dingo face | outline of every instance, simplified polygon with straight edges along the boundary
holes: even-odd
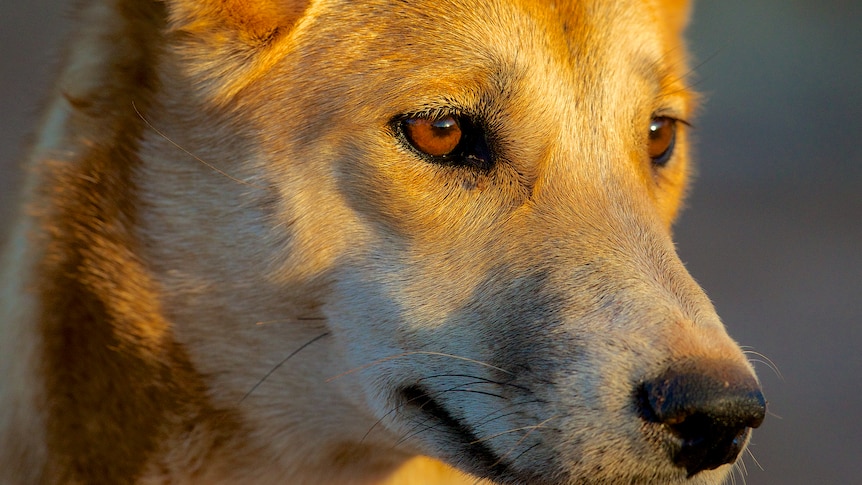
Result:
[[[232,483],[400,483],[466,480],[424,460],[394,471],[412,456],[427,456],[494,483],[720,483],[764,414],[764,402],[751,367],[673,251],[670,230],[688,179],[687,122],[693,110],[680,34],[688,12],[682,1],[372,1],[363,2],[177,1],[162,7],[88,7],[83,17],[101,19],[80,37],[50,115],[63,134],[46,133],[36,153],[63,151],[72,168],[46,169],[46,185],[75,187],[60,197],[43,190],[35,226],[54,230],[33,256],[38,293],[32,310],[9,320],[41,322],[35,332],[14,329],[40,342],[29,356],[46,364],[15,367],[22,379],[45,383],[30,398],[46,404],[43,432],[31,475],[52,480]],[[113,383],[105,388],[82,377],[103,375]],[[129,44],[104,45],[109,31]]]

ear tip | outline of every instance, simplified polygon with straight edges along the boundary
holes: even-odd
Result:
[[[222,35],[228,32],[239,38],[255,43],[268,43],[281,34],[290,30],[308,7],[310,0],[164,0],[169,8],[169,24],[172,31],[182,31],[194,34],[213,34]]]

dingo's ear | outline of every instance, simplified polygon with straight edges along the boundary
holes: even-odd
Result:
[[[214,103],[221,104],[231,99],[240,90],[266,72],[279,57],[279,46],[284,45],[280,41],[287,37],[308,7],[310,0],[166,0],[168,7],[168,33],[172,37],[175,50],[182,60],[181,64],[184,75],[198,86],[198,93],[206,96]]]
[[[659,0],[655,2],[658,7],[658,12],[660,16],[660,20],[664,21],[668,29],[668,33],[672,35],[680,35],[687,25],[691,11],[691,2],[688,0]]]
[[[289,31],[308,6],[309,0],[168,0],[170,31],[186,33],[195,36],[224,41],[238,41],[252,46],[266,44]]]

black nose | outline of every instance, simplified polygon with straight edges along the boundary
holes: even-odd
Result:
[[[764,419],[766,410],[765,401],[757,381],[749,370],[733,362],[709,360],[698,361],[690,360],[673,366],[654,379],[643,383],[638,390],[640,411],[643,418],[648,421],[663,424],[669,432],[671,458],[677,466],[685,468],[690,477],[703,470],[713,469],[725,464],[734,462],[744,446],[750,429],[758,427]]]

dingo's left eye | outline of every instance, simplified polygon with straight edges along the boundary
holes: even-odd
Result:
[[[660,167],[665,165],[671,157],[675,142],[677,120],[666,116],[654,116],[650,122],[648,140],[648,154],[654,165]]]

